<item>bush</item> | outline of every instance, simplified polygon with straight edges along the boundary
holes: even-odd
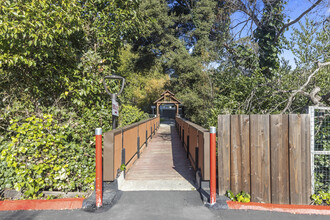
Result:
[[[24,193],[24,197],[32,199],[37,198],[42,196],[41,191],[84,191],[93,190],[95,177],[95,141],[94,130],[98,127],[102,127],[103,131],[111,130],[111,108],[94,107],[90,108],[81,108],[79,114],[67,108],[45,107],[40,107],[39,111],[32,112],[28,111],[23,113],[19,110],[10,112],[10,119],[6,131],[0,135],[0,191],[4,189],[15,189]],[[148,115],[142,112],[138,108],[128,105],[124,105],[121,110],[120,115],[124,125],[130,124],[140,120],[145,119]]]
[[[123,104],[121,108],[121,113],[119,117],[119,125],[122,127],[139,121],[145,119],[149,118],[149,116],[148,114],[141,111],[136,107],[135,106],[127,105]]]
[[[13,187],[18,191],[23,191],[26,198],[37,198],[42,190],[66,191],[82,190],[84,191],[93,187],[93,183],[95,175],[94,168],[95,161],[93,156],[94,154],[94,149],[90,147],[86,148],[76,143],[70,131],[69,124],[60,125],[50,114],[45,114],[41,117],[33,116],[25,119],[21,122],[17,120],[12,120],[9,130],[12,131],[11,141],[2,149],[1,156],[2,163],[6,163],[9,168],[10,174],[15,176],[5,187],[9,188]],[[13,168],[15,172],[12,172]]]

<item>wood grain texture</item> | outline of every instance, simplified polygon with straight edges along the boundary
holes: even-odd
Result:
[[[226,190],[230,189],[230,170],[231,172],[230,163],[231,158],[230,153],[230,115],[219,115],[218,118],[218,175],[219,193],[220,195],[224,195],[226,191]]]
[[[250,129],[251,151],[251,197],[252,201],[256,202],[260,202],[271,203],[271,192],[270,169],[270,153],[269,122],[269,115],[250,115]]]
[[[309,115],[305,114],[302,114],[301,117],[301,160],[302,174],[301,178],[302,186],[302,193],[301,191],[302,197],[302,203],[305,204],[309,204],[310,202],[311,188],[311,180],[310,175],[311,177],[310,164],[310,135],[309,136],[310,130],[310,124]]]
[[[249,115],[240,115],[240,132],[241,152],[241,163],[242,161],[241,168],[241,179],[242,177],[241,190],[242,190],[249,193],[250,195],[250,174],[251,176],[250,169],[250,122]]]
[[[302,170],[301,163],[302,165],[301,150],[301,117],[300,115],[296,115],[290,114],[289,117],[289,150],[290,158],[289,156],[290,164],[290,203],[293,204],[303,204],[302,191],[302,179],[301,181],[302,174]]]
[[[231,154],[230,163],[230,188],[235,195],[240,192],[242,187],[241,182],[241,146],[240,131],[240,127],[239,116],[237,115],[231,115],[230,120],[230,133],[231,131],[230,140],[230,156]]]
[[[288,115],[271,115],[270,118],[271,144],[270,142],[271,148],[271,163],[272,199],[272,203],[277,204],[289,204],[290,200],[289,199],[289,178],[288,143]]]

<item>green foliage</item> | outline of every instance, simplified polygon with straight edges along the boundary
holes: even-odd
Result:
[[[126,170],[126,166],[127,165],[123,164],[120,166],[120,170],[122,171],[125,171]]]
[[[227,190],[225,196],[227,196],[230,200],[234,201],[241,202],[245,203],[250,202],[251,196],[247,193],[243,191],[242,191],[235,196],[231,190]]]
[[[330,206],[330,193],[328,192],[323,191],[319,191],[318,194],[314,194],[311,196],[312,204],[319,205],[325,205]]]
[[[93,147],[86,148],[73,142],[76,134],[68,132],[69,123],[60,125],[58,121],[54,119],[52,115],[44,114],[41,118],[34,115],[21,121],[17,120],[12,120],[9,130],[12,134],[11,141],[6,148],[1,151],[1,160],[6,162],[8,167],[15,169],[15,181],[12,182],[14,188],[18,191],[23,191],[26,198],[37,198],[42,190],[66,191],[85,190],[93,187],[93,182],[95,177],[94,170],[94,166]]]
[[[0,150],[1,154],[0,169],[0,190],[7,188],[21,190],[27,198],[37,198],[42,190],[79,191],[86,191],[93,188],[95,160],[94,131],[95,127],[102,127],[104,131],[111,130],[111,102],[109,96],[105,93],[102,82],[104,75],[110,75],[117,69],[119,51],[123,44],[139,31],[140,22],[136,10],[139,1],[119,1],[115,0],[107,1],[44,1],[28,1],[19,0],[15,1],[0,1],[0,14],[1,18],[0,27],[0,98]],[[125,124],[129,124],[147,117],[138,109],[131,106],[123,108],[122,119]],[[108,82],[109,89],[114,92],[119,90],[118,82]],[[130,115],[130,111],[134,111],[134,116]]]
[[[125,105],[122,105],[120,114],[119,119],[119,123],[120,127],[122,127],[141,120],[149,118],[149,116],[148,114],[141,111],[136,107],[123,104]]]
[[[256,28],[254,35],[255,36],[255,40],[258,44],[260,53],[259,54],[259,60],[260,66],[265,76],[270,77],[274,75],[274,71],[279,69],[279,60],[278,56],[281,48],[281,42],[278,38],[278,30],[282,28],[283,24],[284,24],[283,19],[284,1],[280,0],[278,1],[274,1],[264,2],[264,6],[262,16],[260,23],[260,26]]]

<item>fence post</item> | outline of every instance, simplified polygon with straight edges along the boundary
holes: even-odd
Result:
[[[148,145],[148,132],[146,128],[146,148]]]
[[[95,129],[96,147],[96,185],[95,189],[96,195],[96,205],[98,208],[102,206],[102,128],[97,128]]]
[[[210,204],[212,205],[216,203],[216,127],[210,127]]]

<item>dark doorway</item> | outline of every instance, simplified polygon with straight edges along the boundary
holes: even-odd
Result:
[[[166,105],[161,105],[160,108],[160,117],[163,118],[168,118],[175,119],[177,111],[176,108],[176,106],[174,105],[164,104]]]

